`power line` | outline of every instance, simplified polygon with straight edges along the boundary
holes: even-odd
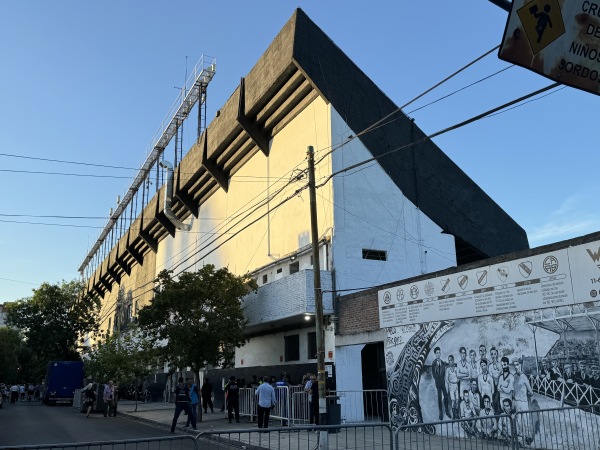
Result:
[[[81,165],[95,167],[99,167],[116,169],[133,170],[137,170],[136,168],[119,166],[94,163],[78,162],[77,161],[63,160],[45,158],[29,156],[4,153],[0,153],[0,156],[32,160],[36,160],[48,162],[62,163],[64,164]]]
[[[11,173],[22,173],[26,174],[47,175],[56,175],[65,176],[82,177],[99,178],[122,179],[130,179],[133,177],[121,176],[108,175],[86,174],[69,173],[61,172],[33,171],[21,170],[9,169],[0,169],[0,172]]]
[[[459,123],[446,128],[405,145],[393,149],[386,152],[350,166],[333,173],[325,178],[325,181],[316,187],[321,187],[325,184],[332,178],[337,175],[348,171],[397,152],[425,142],[446,133],[460,128],[481,119],[496,113],[501,110],[510,106],[514,105],[534,96],[554,88],[561,85],[558,83],[554,83],[524,96],[518,98]]]

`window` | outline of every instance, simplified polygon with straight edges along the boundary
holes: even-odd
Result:
[[[299,272],[299,261],[298,261],[291,263],[289,266],[289,271],[290,275],[295,273]]]
[[[290,336],[284,336],[285,344],[285,362],[292,361],[297,361],[300,359],[299,350],[299,335],[294,335]]]
[[[316,332],[309,332],[307,335],[307,358],[310,359],[316,359],[317,357],[317,349],[316,336]]]
[[[282,268],[278,268],[276,272],[278,273],[276,274],[278,274],[282,273],[283,269]]]
[[[264,275],[263,275],[262,279],[262,283],[265,284],[267,283],[268,279],[268,275],[266,274]]]
[[[370,260],[385,261],[387,260],[387,256],[386,251],[369,249],[363,249],[362,252],[362,258],[365,259]]]

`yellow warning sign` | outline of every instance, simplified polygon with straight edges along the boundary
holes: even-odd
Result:
[[[532,49],[534,55],[538,53],[548,45],[565,33],[565,28],[558,0],[534,0],[520,8],[517,12]]]
[[[501,46],[498,55],[500,59],[510,62],[533,71],[560,83],[600,95],[600,0],[512,0],[511,10],[506,25]]]

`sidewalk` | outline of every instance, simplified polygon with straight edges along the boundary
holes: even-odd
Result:
[[[120,400],[118,404],[118,414],[139,420],[170,428],[174,414],[175,409],[175,405],[170,403],[158,402],[137,403],[137,412],[135,401]],[[198,413],[197,430],[185,429],[183,427],[186,423],[188,416],[182,412],[177,423],[176,433],[184,432],[188,431],[197,434],[204,431],[227,430],[257,428],[257,422],[249,422],[247,417],[240,417],[240,423],[236,423],[234,418],[233,423],[228,423],[227,412],[220,412],[216,410],[214,413],[209,412],[200,414],[200,409]],[[278,426],[278,421],[274,421],[272,426]]]
[[[183,428],[187,420],[187,416],[182,413],[179,418],[176,430],[176,435],[187,434],[193,436],[204,433],[209,433],[208,438],[228,441],[233,444],[263,449],[278,449],[285,448],[290,450],[307,449],[317,448],[320,433],[311,430],[308,426],[298,427],[281,427],[281,421],[276,419],[270,421],[268,434],[258,429],[256,421],[250,422],[246,416],[240,417],[240,423],[228,423],[227,412],[216,411],[213,413],[202,413],[202,420],[198,417],[197,429]],[[384,428],[363,423],[359,424],[342,425],[323,427],[323,431],[333,431],[332,435],[326,432],[323,438],[329,440],[327,445],[330,450],[338,450],[350,448],[357,450],[371,450],[375,449],[392,450],[391,433]],[[138,403],[137,408],[134,401],[119,401],[117,414],[163,427],[166,435],[169,432],[175,408],[174,404],[158,402]]]

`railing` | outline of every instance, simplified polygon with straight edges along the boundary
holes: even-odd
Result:
[[[547,396],[554,399],[559,400],[566,404],[574,406],[585,405],[592,405],[600,403],[600,389],[591,386],[587,384],[573,383],[557,380],[550,380],[541,376],[530,376],[530,383],[534,392]]]
[[[340,417],[342,423],[361,423],[366,422],[389,423],[389,412],[387,398],[387,392],[383,390],[330,391],[327,397],[328,402],[339,403],[341,412]],[[277,386],[275,390],[277,401],[276,406],[272,409],[270,418],[280,420],[282,425],[288,425],[292,426],[309,424],[310,411],[309,413],[310,403],[307,394],[302,386]],[[249,417],[252,421],[257,414],[255,388],[240,388],[240,415]]]
[[[444,448],[478,450],[505,447],[516,450],[522,447],[527,448],[550,450],[595,450],[600,448],[600,406],[585,406],[538,410],[523,411],[510,415],[502,415],[490,416],[402,426],[395,434],[396,450],[402,450]]]
[[[392,428],[385,424],[353,424],[349,425],[300,427],[295,427],[292,433],[289,428],[248,429],[230,430],[203,432],[198,435],[198,448],[225,449],[237,448],[258,449],[310,449],[319,448],[333,450],[349,449],[358,450],[394,450]]]
[[[584,450],[600,448],[600,406],[582,406],[578,407],[571,407],[522,412],[516,413],[514,418],[515,428],[515,445],[528,446],[532,448],[558,450],[566,449],[573,450],[579,449]]]
[[[22,446],[24,445],[0,447],[4,450],[42,450],[46,449],[53,450],[116,450],[199,450],[198,441],[192,436],[178,436],[155,438],[120,440],[113,440],[89,442],[49,444]]]
[[[389,407],[387,398],[387,391],[382,389],[374,389],[372,390],[340,391],[330,391],[328,397],[339,397],[339,403],[341,406],[341,419],[342,423],[350,423],[375,422],[380,423],[389,421]]]

